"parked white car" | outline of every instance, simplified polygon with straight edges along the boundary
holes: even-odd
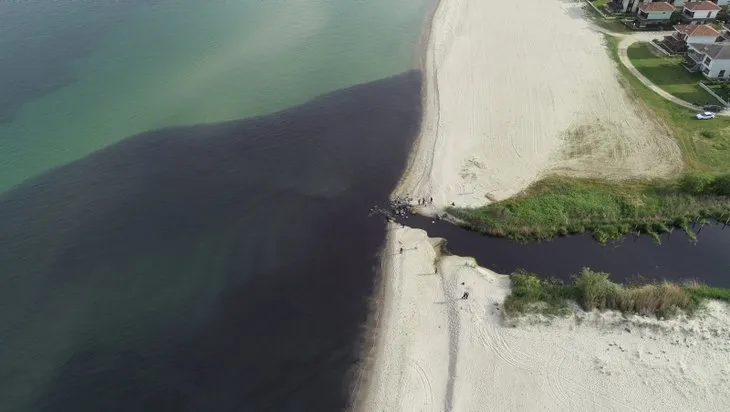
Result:
[[[715,118],[715,113],[707,111],[705,111],[696,114],[696,118],[700,120],[707,120]]]

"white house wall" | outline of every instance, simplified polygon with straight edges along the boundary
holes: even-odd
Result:
[[[713,19],[717,17],[718,11],[693,11],[693,19]]]
[[[710,63],[709,67],[710,71],[706,77],[717,78],[721,70],[725,70],[724,76],[722,77],[726,78],[730,77],[730,59],[723,60],[714,60]]]
[[[671,18],[672,12],[665,11],[667,12],[648,12],[647,15],[646,19],[649,20],[666,20]]]
[[[715,42],[718,36],[690,36],[692,37],[687,37],[686,42],[687,43],[708,44],[716,43]]]

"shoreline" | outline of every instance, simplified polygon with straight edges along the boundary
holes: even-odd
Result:
[[[431,170],[433,166],[433,147],[438,141],[439,103],[438,82],[437,78],[438,72],[434,66],[435,52],[433,47],[434,33],[434,25],[441,8],[447,0],[435,0],[435,3],[427,18],[419,46],[418,63],[417,68],[421,70],[423,79],[421,103],[423,113],[418,133],[410,151],[404,172],[392,192],[391,199],[413,197],[408,188],[409,182],[413,177],[419,166],[423,168],[420,172],[419,184],[430,177]],[[434,209],[432,204],[430,210],[419,206],[419,212],[425,215],[432,216],[443,211],[443,207]],[[428,145],[432,147],[430,154],[421,145]]]
[[[352,372],[353,380],[348,390],[351,400],[346,410],[355,412],[360,411],[366,412],[363,406],[371,392],[372,378],[376,369],[377,360],[381,358],[382,345],[379,344],[382,332],[382,318],[387,314],[387,307],[392,300],[387,293],[387,274],[392,272],[390,260],[386,255],[390,249],[390,243],[394,241],[390,226],[397,223],[387,223],[386,228],[386,234],[381,252],[380,267],[375,275],[374,288],[374,293],[368,304],[370,308],[368,318],[363,328],[362,338],[358,350],[361,361],[353,366]],[[444,0],[432,0],[434,4],[424,19],[424,23],[414,58],[414,68],[421,71],[425,80],[428,71],[427,62],[434,20],[439,8]],[[415,147],[420,144],[424,121],[420,121],[419,128],[406,162],[406,166],[400,178],[395,187],[394,191],[400,186],[405,176],[409,174],[413,163],[417,161],[417,151]],[[427,107],[427,84],[424,80],[421,92],[421,107]]]
[[[372,378],[376,369],[377,360],[382,357],[382,345],[379,344],[382,332],[382,319],[387,312],[387,307],[392,300],[387,293],[387,274],[392,272],[390,260],[386,255],[390,249],[390,243],[394,241],[390,226],[397,223],[387,223],[386,228],[386,235],[381,252],[380,266],[375,276],[373,296],[367,304],[370,308],[368,318],[363,328],[362,338],[358,350],[361,361],[353,366],[352,372],[353,380],[348,390],[351,400],[346,410],[354,412],[361,411],[366,412],[363,406],[371,392]],[[424,19],[422,31],[414,58],[414,68],[421,71],[425,79],[427,74],[427,59],[432,32],[433,23],[439,8],[444,0],[432,0],[434,4]],[[399,187],[405,176],[409,174],[413,163],[417,161],[417,151],[415,147],[420,144],[423,127],[423,121],[421,121],[416,137],[407,159],[405,169],[395,187],[394,191]],[[421,92],[421,102],[423,108],[427,106],[427,86],[424,80]]]

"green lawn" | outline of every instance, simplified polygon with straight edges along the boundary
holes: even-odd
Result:
[[[723,84],[711,83],[705,83],[711,90],[721,97],[727,101],[730,100],[730,89],[729,91],[727,85]]]
[[[710,104],[719,104],[716,99],[697,85],[703,78],[701,74],[688,72],[682,65],[683,57],[676,57],[656,56],[652,46],[646,43],[635,43],[629,47],[628,52],[629,59],[640,72],[654,83],[671,94],[683,100],[697,105]]]
[[[690,169],[719,173],[727,172],[730,168],[730,117],[720,117],[707,121],[699,121],[694,118],[694,111],[678,106],[666,100],[644,85],[619,62],[618,55],[618,39],[611,36],[606,36],[611,57],[616,61],[617,66],[625,81],[629,92],[638,100],[647,104],[652,111],[671,129],[682,151],[686,167]],[[632,51],[630,47],[629,56],[631,57]]]
[[[480,208],[468,209],[451,208],[448,213],[466,222],[472,230],[495,236],[504,236],[521,241],[544,240],[555,236],[588,232],[601,242],[619,238],[624,234],[634,232],[650,234],[658,241],[658,234],[669,231],[671,227],[683,228],[691,238],[695,236],[688,227],[688,223],[698,218],[727,220],[730,216],[730,198],[716,194],[715,189],[708,184],[698,189],[687,189],[675,182],[641,182],[635,181],[609,182],[581,179],[550,177],[535,184],[518,196]],[[723,192],[725,187],[718,186]]]
[[[609,3],[609,0],[591,0],[591,4],[600,9],[602,7]]]

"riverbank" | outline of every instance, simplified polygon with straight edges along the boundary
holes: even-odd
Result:
[[[730,347],[728,343],[730,312],[726,304],[712,301],[694,318],[683,317],[664,321],[638,316],[623,317],[617,312],[580,312],[569,318],[524,317],[504,323],[502,303],[510,290],[510,278],[477,266],[473,259],[441,254],[441,241],[428,238],[424,231],[390,224],[383,265],[388,277],[385,287],[383,312],[378,327],[378,346],[369,386],[362,396],[359,410],[577,410],[599,409],[620,410],[722,410],[730,407],[730,371],[725,362]]]
[[[493,236],[503,236],[520,241],[538,241],[571,234],[591,233],[596,240],[602,243],[612,240],[616,240],[629,233],[648,234],[659,243],[659,235],[675,228],[684,230],[691,239],[695,239],[694,231],[689,227],[699,220],[716,220],[725,223],[730,217],[730,199],[719,190],[709,190],[705,187],[692,188],[703,183],[695,181],[697,177],[704,176],[690,174],[678,182],[655,182],[631,181],[617,182],[552,177],[537,182],[518,196],[482,208],[466,209],[449,208],[450,213],[463,221],[470,229]]]

